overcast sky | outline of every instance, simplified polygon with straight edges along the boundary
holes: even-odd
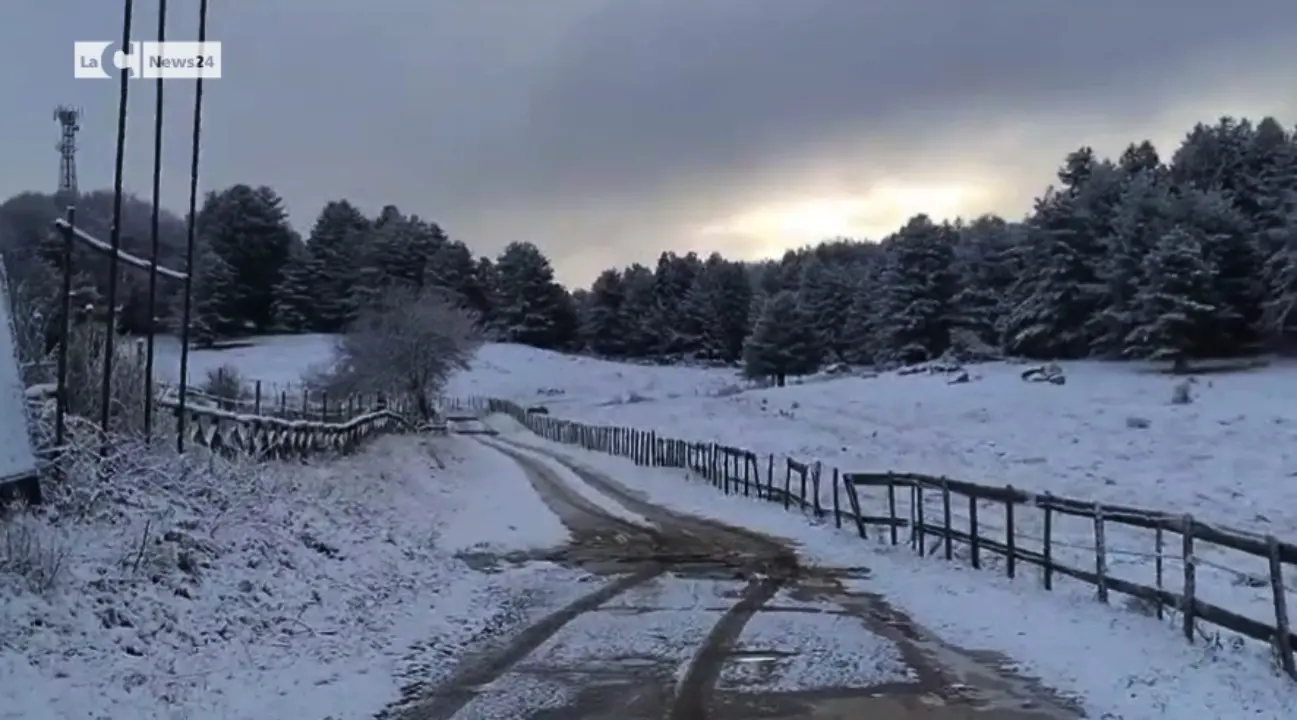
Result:
[[[652,260],[663,248],[759,257],[834,234],[879,237],[919,211],[942,218],[991,211],[1020,215],[1051,178],[1064,153],[1084,143],[1114,154],[1130,139],[1153,138],[1167,157],[1193,121],[1233,115],[1275,114],[1287,125],[1297,124],[1297,3],[1292,0],[359,0],[222,0],[212,3],[209,38],[224,42],[225,77],[207,84],[202,187],[212,189],[238,182],[271,185],[284,196],[298,228],[305,231],[325,200],[346,197],[373,213],[387,202],[437,221],[478,251],[494,253],[509,240],[532,240],[551,256],[562,280],[586,285],[604,266]],[[69,102],[85,109],[79,166],[82,189],[111,186],[117,83],[72,79],[72,41],[120,39],[120,3],[115,0],[6,0],[0,7],[0,53],[9,59],[0,78],[0,118],[4,129],[0,197],[26,189],[53,189],[57,178],[53,105]],[[192,82],[168,82],[165,204],[184,209]],[[127,186],[147,194],[151,161],[152,83],[131,83]],[[172,0],[170,39],[195,40],[197,0]],[[157,0],[136,2],[135,39],[155,38]]]

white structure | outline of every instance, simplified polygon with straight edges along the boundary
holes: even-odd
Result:
[[[28,431],[26,414],[25,389],[22,379],[15,342],[14,328],[8,304],[7,280],[0,264],[0,489],[13,483],[33,478],[37,475],[37,462]]]

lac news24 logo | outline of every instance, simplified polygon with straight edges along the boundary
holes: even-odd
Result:
[[[220,42],[155,42],[146,41],[132,42],[126,51],[120,50],[109,51],[116,43],[109,41],[83,41],[74,43],[75,64],[74,79],[108,79],[120,71],[130,71],[132,79],[218,79],[222,77],[223,64]]]

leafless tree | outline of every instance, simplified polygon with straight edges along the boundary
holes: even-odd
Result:
[[[317,382],[337,396],[360,393],[379,393],[412,399],[424,420],[434,417],[432,399],[456,371],[466,368],[482,342],[477,316],[445,294],[435,291],[396,287],[385,290],[372,305],[363,311],[336,343],[333,366],[317,376]]]

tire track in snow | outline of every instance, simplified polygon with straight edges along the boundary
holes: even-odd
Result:
[[[642,562],[624,574],[525,627],[500,648],[463,660],[449,678],[399,709],[390,708],[388,716],[397,720],[449,720],[482,693],[483,688],[498,679],[578,617],[597,608],[634,588],[652,581],[669,571],[666,563]],[[516,461],[545,503],[573,533],[574,546],[589,542],[593,555],[615,555],[619,547],[637,542],[647,543],[650,549],[661,547],[662,538],[656,529],[640,526],[609,513],[565,485],[552,470],[536,459],[488,441],[482,442]]]
[[[667,720],[705,720],[709,714],[709,706],[719,677],[735,643],[749,620],[785,586],[800,574],[795,553],[777,541],[755,533],[671,511],[635,497],[606,475],[576,463],[557,453],[532,447],[521,446],[497,438],[487,443],[522,461],[524,457],[499,446],[521,447],[557,462],[580,480],[633,513],[656,523],[664,534],[703,551],[700,555],[713,554],[712,560],[726,562],[750,577],[740,597],[714,625],[697,649],[676,689],[675,698],[666,715]],[[748,551],[735,558],[733,549],[744,549]],[[685,569],[673,563],[669,569]]]

